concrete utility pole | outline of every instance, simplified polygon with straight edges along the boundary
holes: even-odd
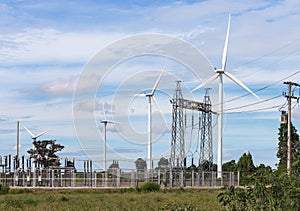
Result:
[[[290,175],[291,161],[291,99],[296,99],[298,98],[293,95],[291,90],[292,86],[300,86],[299,84],[292,82],[285,82],[283,83],[288,85],[288,94],[284,93],[282,94],[287,98],[288,102],[288,129],[287,146],[287,171],[288,175]]]

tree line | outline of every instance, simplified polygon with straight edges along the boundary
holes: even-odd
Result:
[[[262,164],[256,168],[251,163],[252,157],[250,153],[243,155],[237,164],[233,161],[224,164],[226,168],[243,169],[241,172],[241,184],[245,187],[225,187],[223,191],[218,196],[219,201],[226,210],[300,210],[300,179],[299,175],[300,167],[300,147],[299,136],[295,127],[291,124],[291,167],[289,175],[287,172],[287,124],[283,122],[278,130],[278,147],[277,156],[279,161],[276,165],[277,169],[272,170],[271,168],[266,167]]]

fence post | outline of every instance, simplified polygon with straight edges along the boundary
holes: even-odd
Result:
[[[76,178],[74,176],[74,170],[70,170],[70,177],[71,183],[71,187],[75,187],[75,182]]]
[[[144,183],[147,183],[148,181],[148,172],[146,168],[144,170]]]
[[[122,170],[118,169],[117,170],[117,188],[120,188],[121,180],[121,172],[120,171]]]
[[[131,174],[131,188],[135,187],[134,186],[134,171],[132,169]]]
[[[222,171],[221,178],[221,186],[223,186],[223,173]]]
[[[191,186],[194,187],[194,170],[192,170],[191,172],[192,176],[191,174],[191,178],[192,182],[191,180]]]
[[[35,167],[33,173],[33,179],[32,177],[33,181],[33,187],[36,187],[36,178],[37,172],[36,174],[37,170]]]
[[[136,177],[135,176],[136,179],[136,187],[138,187],[139,177],[138,170],[136,170],[136,175],[135,173]]]
[[[14,173],[14,179],[15,177],[14,182],[14,186],[17,186],[18,184],[18,172],[17,171],[19,170],[15,170]]]
[[[107,187],[108,187],[108,175],[107,171],[105,171],[104,176],[104,186]]]
[[[216,178],[217,178],[214,171],[213,173],[212,171],[212,185],[213,187],[217,185],[217,183]],[[217,173],[216,172],[216,174],[217,174]]]
[[[181,171],[180,174],[180,187],[184,187],[184,182],[183,178],[184,174],[183,176],[183,171]]]
[[[97,185],[97,173],[98,172],[94,171],[94,186],[96,189]]]
[[[160,179],[161,181],[160,174],[160,169],[158,169],[157,174],[157,182],[160,186],[161,182]]]
[[[174,187],[173,186],[173,177],[172,168],[170,168],[170,175],[169,176],[170,180],[169,178],[170,182],[170,188]]]

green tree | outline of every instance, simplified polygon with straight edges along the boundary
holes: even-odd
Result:
[[[59,157],[55,154],[65,148],[64,147],[64,146],[54,143],[57,141],[55,140],[45,140],[41,141],[35,141],[33,142],[34,148],[27,151],[30,155],[30,158],[33,158],[35,163],[36,161],[41,167],[45,167],[46,168],[52,166],[60,166],[61,162],[60,164]]]
[[[218,196],[219,201],[222,206],[228,210],[300,210],[300,206],[299,202],[300,198],[299,180],[299,176],[295,174],[291,174],[290,177],[283,175],[277,176],[273,174],[268,181],[255,181],[254,186],[242,189],[233,187],[225,187],[221,193]]]
[[[245,172],[249,173],[254,171],[255,169],[255,167],[253,161],[252,156],[250,152],[246,152],[248,153],[244,153],[240,158],[236,166],[237,170],[241,172]]]
[[[147,167],[146,161],[144,159],[140,158],[138,158],[135,162],[136,168],[138,172],[144,172]]]
[[[236,161],[235,160],[231,160],[231,161],[224,163],[222,166],[223,171],[235,171],[236,169]]]
[[[241,177],[240,182],[241,185],[248,185],[254,181],[252,177],[251,179],[252,174],[255,172],[255,167],[253,161],[252,156],[249,151],[248,153],[244,153],[240,158],[236,166],[236,170],[240,172]]]
[[[253,176],[255,180],[259,179],[260,181],[264,180],[266,181],[270,178],[268,178],[272,173],[273,172],[271,167],[270,166],[266,166],[263,164],[261,164],[257,167],[256,168],[255,172]]]
[[[279,162],[277,165],[279,174],[280,173],[285,173],[287,168],[287,132],[288,134],[287,127],[287,123],[281,123],[280,126],[278,134],[278,146],[277,157],[279,158]],[[300,163],[300,151],[299,136],[295,127],[291,123],[291,171],[293,172],[297,172],[299,171]]]

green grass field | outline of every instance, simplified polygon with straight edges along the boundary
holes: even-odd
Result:
[[[4,195],[0,195],[0,210],[131,210],[212,210],[221,210],[217,197],[221,190],[205,189],[188,189],[166,190],[161,190],[157,192],[140,192],[134,189],[108,190],[66,190],[20,189],[15,190],[10,190],[8,194]]]

